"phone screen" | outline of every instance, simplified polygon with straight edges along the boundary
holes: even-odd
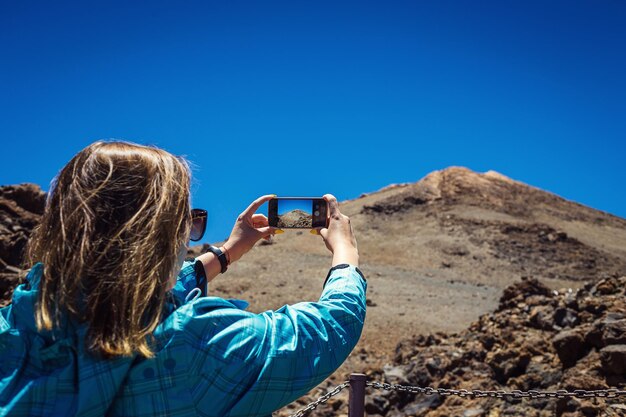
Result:
[[[281,228],[310,228],[327,227],[327,202],[322,198],[290,197],[280,197],[269,200],[268,205],[268,221],[270,226]]]

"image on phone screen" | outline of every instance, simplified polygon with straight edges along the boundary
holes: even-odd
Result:
[[[284,197],[270,200],[268,204],[268,218],[270,226],[281,228],[307,228],[326,227],[326,217],[327,209],[325,200],[318,198],[306,198]]]

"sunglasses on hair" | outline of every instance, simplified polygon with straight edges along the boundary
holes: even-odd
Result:
[[[205,232],[207,223],[207,211],[203,209],[191,209],[192,219],[192,224],[190,236],[190,241],[196,241],[200,240],[203,236]]]

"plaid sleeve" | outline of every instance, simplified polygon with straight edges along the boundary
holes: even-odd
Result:
[[[206,296],[207,280],[202,264],[198,259],[189,258],[184,261],[177,278],[177,281],[171,292],[176,298],[180,304],[184,303],[187,296],[194,288],[199,288],[202,296]]]
[[[267,415],[305,394],[333,373],[344,361],[358,342],[364,324],[366,309],[366,292],[367,284],[362,273],[357,267],[345,264],[331,270],[319,301],[315,302],[303,302],[292,305],[286,305],[275,311],[269,311],[256,315],[256,327],[261,330],[257,333],[261,336],[255,356],[259,372],[255,382],[231,412],[230,416],[259,415]]]

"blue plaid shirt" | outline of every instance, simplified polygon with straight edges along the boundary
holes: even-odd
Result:
[[[196,290],[202,278],[193,261],[185,261],[166,307],[166,314],[155,332],[155,358],[147,359],[138,356],[98,359],[85,350],[86,326],[67,319],[60,329],[40,333],[35,327],[33,310],[43,264],[37,262],[29,272],[27,282],[16,287],[11,305],[0,309],[0,416],[197,416],[267,416],[311,390],[339,367],[357,343],[363,327],[366,310],[366,282],[358,268],[345,264],[331,269],[318,302],[303,302],[256,314],[245,311],[247,301],[200,296]]]

